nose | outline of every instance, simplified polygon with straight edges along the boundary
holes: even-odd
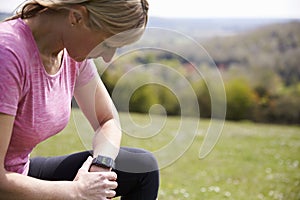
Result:
[[[108,63],[109,62],[111,61],[116,51],[116,48],[110,48],[106,50],[102,55],[103,60]]]

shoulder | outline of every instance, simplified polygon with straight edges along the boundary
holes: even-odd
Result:
[[[6,57],[8,53],[9,54],[13,54],[15,57],[22,56],[27,56],[32,55],[33,51],[35,51],[37,47],[36,47],[30,28],[20,19],[16,19],[11,21],[1,22],[0,25],[0,47],[1,53],[4,53]]]
[[[19,55],[18,57],[18,51],[15,51],[11,46],[7,46],[2,44],[0,44],[0,69],[3,76],[12,75],[17,75],[21,76],[22,73],[23,75],[24,68],[23,70],[22,58],[21,60]]]
[[[5,68],[14,69],[19,69],[25,66],[28,62],[32,61],[35,57],[37,50],[31,31],[27,25],[20,19],[13,20],[0,23],[0,65],[1,69]],[[13,64],[16,68],[11,68]]]
[[[14,20],[2,22],[0,24],[0,41],[2,46],[11,47],[9,46],[16,47],[21,43],[25,41],[23,40],[26,39],[26,34],[23,33],[27,31],[26,29],[27,29],[24,23],[21,19],[16,19]]]

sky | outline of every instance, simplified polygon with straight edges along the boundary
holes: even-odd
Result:
[[[300,0],[204,0],[148,0],[150,5],[149,15],[151,16],[173,18],[229,18],[295,18],[300,19]],[[25,0],[0,0],[0,12],[12,12],[18,5]]]

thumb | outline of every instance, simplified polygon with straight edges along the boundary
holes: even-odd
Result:
[[[85,161],[80,169],[81,170],[85,172],[88,172],[92,163],[93,158],[90,156],[89,156],[86,161]]]
[[[89,169],[93,159],[90,155],[85,162],[83,164],[80,169],[79,169],[77,174],[75,178],[74,177],[74,181],[77,181],[79,179],[80,173],[81,172],[89,172]]]

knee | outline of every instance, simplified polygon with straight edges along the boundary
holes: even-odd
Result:
[[[144,165],[149,166],[147,167],[152,170],[149,171],[158,171],[159,169],[158,165],[158,161],[157,160],[153,154],[153,153],[150,152],[146,150],[142,149],[142,150],[144,153],[144,157],[143,162],[144,160]]]
[[[150,152],[146,150],[137,148],[126,148],[122,147],[116,160],[116,166],[118,170],[137,173],[154,172],[158,172],[159,168],[157,160],[154,155]]]

